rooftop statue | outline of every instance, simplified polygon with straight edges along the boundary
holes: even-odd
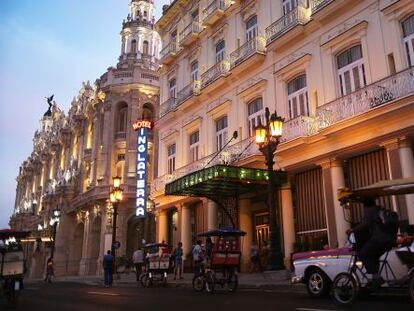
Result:
[[[54,94],[53,94],[49,97],[45,97],[49,106],[48,109],[44,115],[45,116],[51,116],[52,114],[51,107],[52,109]]]

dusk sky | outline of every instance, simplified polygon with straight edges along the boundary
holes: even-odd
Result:
[[[120,49],[119,36],[122,20],[127,17],[129,0],[0,0],[0,7],[0,145],[2,149],[0,153],[0,162],[3,168],[0,179],[0,228],[8,227],[8,222],[14,207],[17,174],[21,164],[32,152],[32,138],[42,116],[47,109],[45,97],[55,93],[55,99],[59,107],[67,112],[72,98],[77,95],[83,81],[90,80],[92,84],[108,67],[116,64]],[[157,14],[156,19],[160,17],[162,5],[171,2],[168,0],[156,0]]]

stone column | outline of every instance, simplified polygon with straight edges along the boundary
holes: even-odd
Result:
[[[89,211],[87,211],[85,217],[84,227],[82,251],[82,258],[81,256],[79,275],[86,275],[88,270],[88,260],[89,236],[89,228],[90,226]]]
[[[282,204],[281,209],[282,213],[283,233],[284,251],[285,259],[285,266],[289,266],[286,264],[290,259],[290,255],[294,250],[293,246],[295,241],[295,235],[294,216],[292,195],[291,186],[289,182],[281,187],[281,200]]]
[[[242,271],[248,271],[250,263],[249,255],[251,246],[253,242],[253,237],[254,233],[253,228],[252,214],[249,207],[250,205],[250,199],[239,199],[240,217],[240,229],[248,234],[241,238],[241,243],[242,243],[241,247],[242,251],[241,266]]]
[[[158,219],[158,242],[167,241],[168,241],[168,220],[167,211],[165,210],[163,210],[159,212]]]
[[[400,147],[399,152],[401,164],[402,176],[403,178],[412,177],[414,176],[414,162],[412,145],[408,139],[403,139],[405,140],[400,141]],[[407,213],[409,224],[414,224],[414,194],[408,194],[410,195],[405,195],[405,199],[407,208]]]
[[[208,200],[207,203],[207,230],[213,230],[217,228],[217,203],[211,200]]]
[[[192,245],[191,236],[191,226],[190,211],[190,207],[187,205],[183,205],[181,211],[181,241],[183,244],[183,250],[184,258],[185,260],[187,256],[191,250]]]
[[[76,227],[76,216],[73,214],[67,214],[63,211],[61,215],[60,221],[57,228],[55,249],[54,260],[54,264],[55,272],[56,276],[68,275],[70,255],[69,253],[70,251],[69,247],[70,247],[72,235],[71,234],[72,228]]]

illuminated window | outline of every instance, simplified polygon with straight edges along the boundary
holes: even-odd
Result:
[[[300,115],[304,115],[308,116],[309,114],[308,94],[306,80],[306,75],[304,74],[297,77],[292,80],[287,84],[288,92],[288,96],[289,118],[291,119],[295,118]]]
[[[403,39],[407,55],[409,67],[414,66],[414,14],[406,19],[402,22],[403,34],[404,38]]]
[[[246,25],[246,40],[247,42],[251,40],[256,37],[258,33],[257,21],[257,17],[258,16],[254,15],[247,20]]]
[[[263,102],[262,98],[257,98],[249,103],[247,107],[248,109],[248,118],[249,132],[249,136],[253,136],[254,134],[254,129],[259,123],[263,124],[263,119],[264,113],[263,106]]]
[[[216,44],[216,63],[218,63],[222,61],[224,59],[225,55],[225,42],[223,39]]]
[[[339,81],[339,87],[341,96],[344,96],[361,88],[365,86],[366,84],[365,70],[363,60],[361,45],[357,45],[341,53],[337,57],[337,70]]]
[[[175,166],[176,148],[176,143],[169,145],[167,149],[168,160],[168,164],[167,169],[168,174],[172,174],[175,170]]]
[[[198,160],[199,158],[199,131],[196,131],[189,136],[190,154],[190,162],[194,162]]]
[[[217,120],[216,121],[216,151],[218,151],[226,144],[227,140],[227,127],[228,125],[227,116],[225,116]]]

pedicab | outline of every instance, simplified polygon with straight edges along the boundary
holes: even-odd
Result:
[[[349,262],[347,270],[336,275],[332,285],[332,295],[337,302],[342,305],[351,305],[361,292],[367,293],[372,292],[389,292],[393,291],[402,292],[408,292],[412,302],[414,303],[414,242],[412,241],[402,245],[397,246],[387,251],[380,259],[379,273],[381,281],[375,283],[368,277],[363,264],[358,257],[357,247],[358,239],[352,232],[349,237],[349,241],[352,245]],[[407,194],[414,193],[414,178],[401,179],[386,181],[382,181],[369,186],[352,190],[346,189],[338,189],[338,197],[344,209],[344,216],[346,209],[352,208],[350,203],[363,201],[366,197],[373,198],[377,198],[384,196]],[[414,208],[412,205],[407,208]]]
[[[24,253],[19,240],[29,235],[29,232],[10,230],[12,229],[4,229],[0,231],[0,252],[1,256],[0,261],[0,297],[5,297],[10,305],[17,305],[20,292],[23,288],[24,264]]]
[[[170,262],[172,254],[172,248],[170,245],[163,243],[153,243],[144,245],[145,263],[145,272],[141,273],[140,280],[143,287],[150,287],[156,283],[167,287],[167,276],[170,269]]]
[[[195,273],[192,284],[195,291],[200,292],[204,290],[209,293],[213,293],[218,285],[229,292],[236,292],[238,285],[238,277],[237,272],[240,265],[241,256],[240,237],[245,236],[246,232],[231,228],[222,228],[198,234],[198,237],[215,238],[211,259],[203,261],[203,264],[199,273]]]

